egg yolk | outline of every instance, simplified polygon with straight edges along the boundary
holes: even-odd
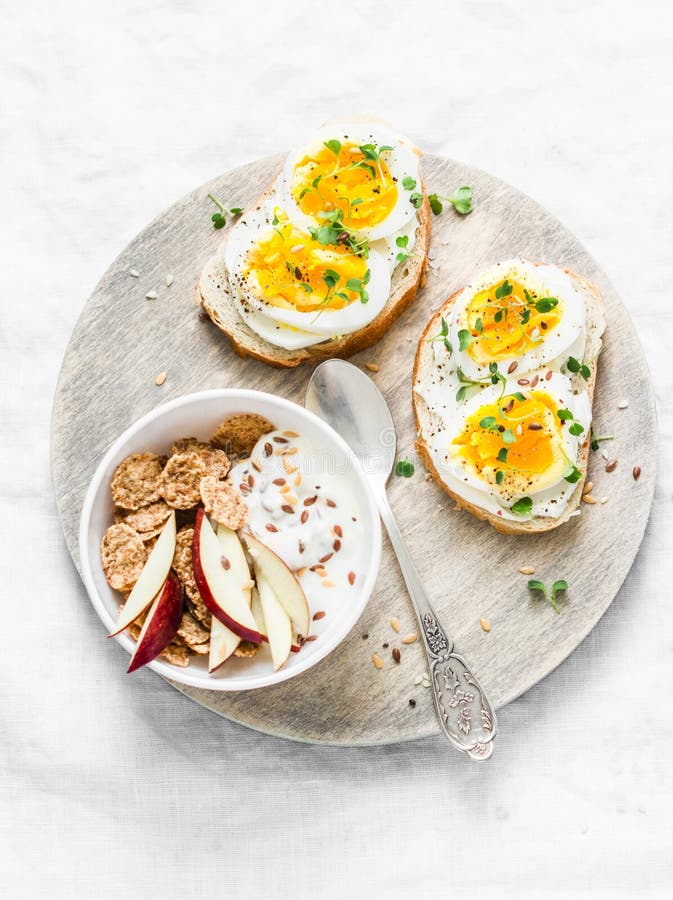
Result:
[[[476,294],[471,300],[467,309],[467,328],[472,338],[466,351],[478,365],[522,355],[544,341],[546,334],[558,325],[563,315],[563,304],[558,298],[538,295],[514,279],[511,283],[507,278],[502,284],[495,285]]]
[[[356,230],[375,226],[387,219],[397,202],[399,192],[383,156],[378,156],[380,151],[373,145],[363,145],[366,153],[357,144],[350,142],[343,143],[335,153],[338,142],[328,142],[334,149],[324,144],[311,148],[295,164],[292,177],[291,192],[301,211],[308,216],[318,219],[321,212],[332,212],[338,208],[343,215],[342,223],[345,230]]]
[[[273,224],[248,251],[244,276],[247,280],[254,274],[252,289],[264,302],[275,307],[304,312],[341,309],[356,300],[366,302],[367,295],[365,286],[369,278],[366,260],[341,245],[321,245],[308,234],[294,227],[287,217],[277,210],[274,214]]]
[[[569,462],[563,449],[562,422],[557,416],[558,403],[545,391],[535,391],[522,399],[523,395],[503,397],[495,403],[483,405],[465,421],[463,432],[453,440],[454,453],[468,464],[475,474],[504,493],[528,493],[553,484],[562,476]]]

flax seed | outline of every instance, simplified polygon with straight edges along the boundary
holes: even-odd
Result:
[[[617,467],[618,463],[618,459],[614,459],[607,462],[605,467],[605,471],[609,473],[613,472]]]
[[[309,515],[309,514],[308,510],[304,510],[301,514],[300,520],[301,524],[305,524],[308,519]]]
[[[333,500],[327,499],[326,501],[326,505],[331,508],[335,508],[337,505]]]
[[[393,648],[392,652],[392,656],[395,662],[395,663],[399,664],[401,660],[401,653],[399,649],[400,648]]]
[[[323,610],[321,610],[316,612],[313,616],[313,621],[317,621],[325,617],[327,613]]]
[[[639,478],[641,474],[641,467],[637,465],[633,467],[632,473],[633,479],[637,481]]]
[[[347,578],[348,578],[349,585],[353,586],[356,578],[355,572],[351,571],[348,574]]]
[[[270,532],[274,532],[272,533],[278,532],[278,528],[274,525],[270,523],[266,523],[266,529]]]
[[[517,368],[518,367],[518,363],[515,359],[509,366],[507,372],[508,374],[512,374]]]
[[[287,504],[283,504],[281,507],[282,511],[288,514],[292,514],[295,512],[294,511],[293,507]]]

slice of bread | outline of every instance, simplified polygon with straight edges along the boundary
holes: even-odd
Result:
[[[418,211],[418,224],[412,256],[394,270],[391,281],[391,291],[388,301],[376,318],[365,327],[352,333],[301,349],[289,350],[272,345],[255,333],[241,318],[231,297],[228,276],[224,260],[225,235],[217,253],[206,263],[199,281],[200,301],[213,322],[227,335],[234,350],[241,358],[253,357],[276,367],[293,368],[305,362],[318,362],[331,357],[346,358],[373,345],[381,338],[413,301],[425,275],[430,234],[430,209],[426,193],[423,186],[423,202]]]
[[[460,497],[443,482],[433,462],[432,455],[424,436],[435,432],[441,420],[429,409],[424,399],[416,390],[416,386],[425,380],[434,365],[433,345],[428,340],[440,331],[442,316],[446,316],[462,289],[458,289],[435,313],[422,334],[417,350],[413,374],[413,405],[416,422],[416,448],[427,469],[436,481],[456,502],[456,507],[468,511],[478,518],[487,521],[499,532],[517,534],[539,533],[551,530],[569,520],[580,504],[586,477],[586,467],[590,446],[590,437],[588,433],[581,448],[577,467],[584,471],[583,477],[577,482],[564,512],[558,517],[537,517],[519,522],[506,520]],[[591,368],[591,377],[587,383],[578,372],[572,377],[573,389],[586,389],[592,404],[596,381],[598,359],[602,344],[602,335],[605,329],[604,302],[598,288],[585,279],[569,270],[564,269],[587,298],[586,348],[583,361]]]

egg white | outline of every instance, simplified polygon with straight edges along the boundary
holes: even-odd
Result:
[[[540,297],[551,296],[559,298],[563,305],[563,315],[558,325],[547,332],[542,332],[537,346],[520,355],[515,355],[498,361],[498,368],[504,375],[512,363],[517,362],[517,377],[545,366],[552,366],[559,371],[570,355],[582,360],[584,354],[586,335],[586,298],[576,287],[566,272],[556,266],[548,264],[537,266],[520,259],[511,259],[495,265],[481,274],[462,290],[454,302],[449,319],[449,336],[457,364],[468,377],[478,379],[488,375],[488,363],[479,366],[466,351],[460,351],[458,332],[467,327],[467,310],[473,297],[485,289],[502,283],[505,279],[516,280]]]
[[[392,176],[397,181],[398,197],[395,206],[385,220],[372,227],[352,231],[360,237],[366,237],[371,241],[391,235],[403,229],[412,221],[417,222],[417,210],[410,201],[411,194],[421,190],[420,163],[419,152],[410,140],[385,125],[364,121],[343,119],[331,122],[322,127],[314,136],[288,155],[283,172],[279,179],[277,190],[283,206],[294,223],[304,230],[321,222],[301,211],[291,192],[292,177],[295,164],[304,154],[307,147],[321,146],[324,141],[336,139],[342,142],[355,142],[358,146],[370,143],[380,146],[393,146],[393,150],[384,152],[382,156]],[[403,180],[408,175],[416,181],[416,187],[409,190],[403,187]]]

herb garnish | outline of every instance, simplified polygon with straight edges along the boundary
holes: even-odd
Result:
[[[366,259],[369,253],[369,245],[366,238],[358,240],[343,227],[343,211],[337,208],[329,212],[318,212],[318,216],[325,223],[318,227],[314,226],[309,227],[309,232],[312,238],[323,245],[344,245],[349,247],[354,254]]]
[[[614,439],[614,435],[596,435],[591,431],[591,448],[594,452],[598,450],[601,442]]]
[[[415,469],[412,463],[407,459],[397,461],[395,471],[396,475],[407,478],[411,477],[414,473]]]
[[[472,189],[468,186],[463,186],[456,189],[450,197],[437,194],[430,194],[428,198],[432,211],[435,215],[439,215],[443,210],[442,200],[452,205],[456,212],[464,216],[472,211]]]
[[[509,509],[517,515],[523,516],[530,513],[532,508],[533,502],[530,497],[525,496],[516,501]]]
[[[557,614],[560,613],[557,597],[560,592],[564,592],[568,590],[568,586],[566,581],[562,579],[554,582],[549,594],[544,583],[538,580],[528,580],[528,586],[529,590],[541,592],[546,600],[551,604]]]
[[[207,196],[219,208],[219,212],[214,213],[211,217],[211,220],[215,229],[222,229],[226,224],[226,219],[227,215],[235,217],[243,213],[243,208],[234,207],[227,209],[214,195],[209,193]]]
[[[447,336],[448,336],[449,327],[444,317],[441,317],[441,329],[438,334],[428,340],[429,343],[433,343],[439,340],[442,341],[449,354],[453,354],[453,347]]]
[[[589,367],[580,363],[578,360],[573,357],[569,357],[567,363],[567,369],[573,374],[579,373],[585,380],[589,380],[591,373]]]
[[[413,191],[416,188],[417,184],[416,180],[410,176],[405,176],[402,181],[402,185],[405,190]]]
[[[459,366],[456,370],[458,379],[462,386],[459,389],[456,395],[456,401],[459,402],[464,399],[467,392],[471,387],[476,386],[481,387],[489,383],[496,384],[501,383],[501,392],[499,400],[503,397],[506,386],[506,377],[499,372],[497,363],[493,362],[489,364],[489,376],[483,379],[470,379]]]

